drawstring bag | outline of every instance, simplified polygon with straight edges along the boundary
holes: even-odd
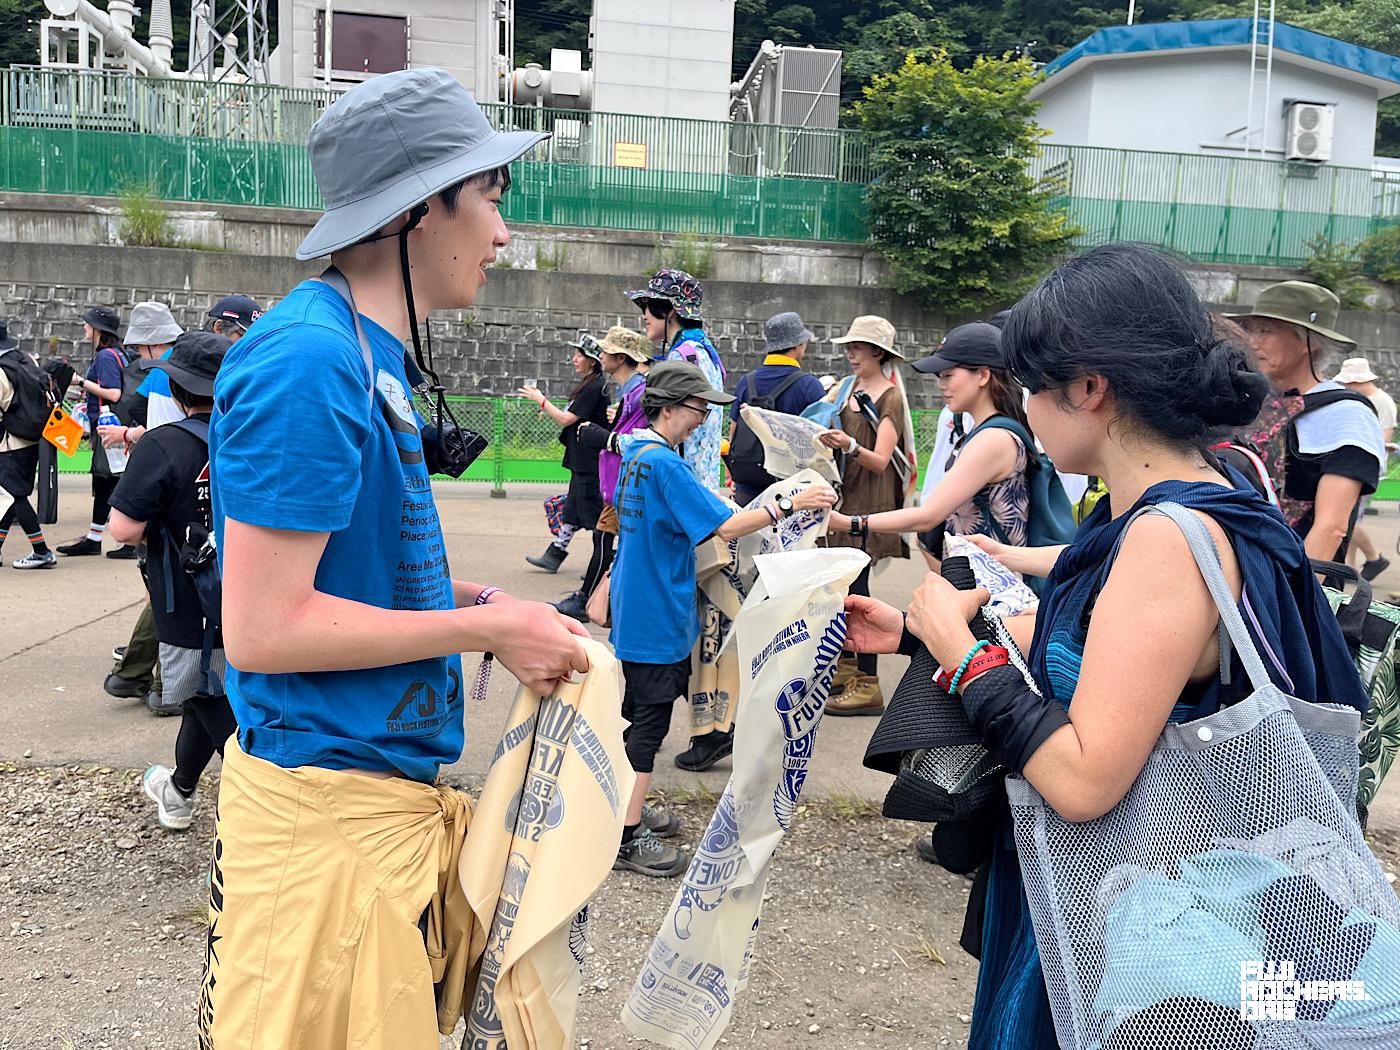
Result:
[[[557,494],[544,500],[543,505],[547,526],[552,536],[557,538],[560,534],[563,523],[563,512],[567,497],[566,494]]]
[[[1163,503],[1139,513],[1162,512],[1182,528],[1221,615],[1222,668],[1229,668],[1228,645],[1236,647],[1255,690],[1244,701],[1195,721],[1167,725],[1134,784],[1113,810],[1098,819],[1074,824],[1060,817],[1024,778],[1008,776],[1007,787],[1026,892],[1059,1044],[1071,1050],[1156,1050],[1166,1046],[1235,1050],[1400,1047],[1400,904],[1364,841],[1356,816],[1359,714],[1353,707],[1297,700],[1273,685],[1226,582],[1211,535],[1197,517],[1177,504]]]

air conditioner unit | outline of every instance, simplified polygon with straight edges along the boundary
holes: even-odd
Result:
[[[1319,162],[1329,161],[1332,156],[1335,113],[1332,104],[1305,102],[1292,102],[1287,105],[1285,113],[1286,124],[1285,159],[1296,160]]]

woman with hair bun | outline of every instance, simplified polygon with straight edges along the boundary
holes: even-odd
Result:
[[[1169,256],[1147,246],[1116,244],[1095,249],[1055,270],[1012,310],[1002,341],[1007,366],[1029,392],[1028,422],[1060,468],[1106,478],[1108,491],[1055,562],[1037,611],[1006,622],[1040,692],[1029,690],[1019,671],[995,658],[956,688],[970,721],[995,759],[1030,782],[1064,820],[1091,821],[1113,809],[1133,786],[1166,724],[1199,718],[1246,697],[1253,689],[1237,655],[1222,675],[1217,610],[1179,526],[1160,515],[1135,516],[1140,509],[1171,501],[1192,511],[1210,532],[1236,600],[1247,590],[1247,618],[1274,657],[1268,669],[1276,684],[1302,700],[1366,707],[1367,698],[1300,539],[1271,504],[1206,450],[1208,430],[1248,423],[1258,410],[1269,386],[1238,343],[1222,342],[1183,272]],[[1057,1043],[1019,861],[1009,833],[1010,811],[1001,806],[1002,833],[994,836],[980,876],[986,884],[985,910],[969,916],[969,929],[981,934],[981,961],[969,1045],[974,1050],[1039,1050]],[[908,613],[905,651],[921,642],[945,669],[960,668],[975,645],[968,623],[988,597],[984,591],[960,591],[931,574],[915,595]],[[848,644],[861,651],[894,652],[907,625],[898,611],[871,598],[848,598]]]

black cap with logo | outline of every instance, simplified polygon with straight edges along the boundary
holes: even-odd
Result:
[[[973,322],[955,328],[947,334],[936,352],[914,363],[913,367],[919,372],[936,374],[958,366],[973,368],[986,367],[1002,369],[1006,367],[1001,348],[1001,330],[994,325],[984,322]]]

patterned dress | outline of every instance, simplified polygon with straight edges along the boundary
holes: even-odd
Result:
[[[720,449],[725,413],[724,406],[711,405],[707,418],[684,443],[683,458],[701,484],[710,489],[719,488],[721,481],[721,454]],[[682,331],[666,355],[665,360],[682,360],[696,365],[713,388],[722,390],[724,386],[724,372],[712,343],[700,328],[693,328]]]
[[[1024,546],[1028,543],[1029,495],[1026,476],[1027,452],[1017,436],[1005,430],[1018,447],[1014,472],[1004,479],[985,486],[973,498],[953,512],[946,522],[946,533],[957,536],[985,535],[1011,546]],[[966,438],[957,444],[948,464],[949,470],[966,445]],[[989,511],[991,520],[984,514],[984,508]]]

